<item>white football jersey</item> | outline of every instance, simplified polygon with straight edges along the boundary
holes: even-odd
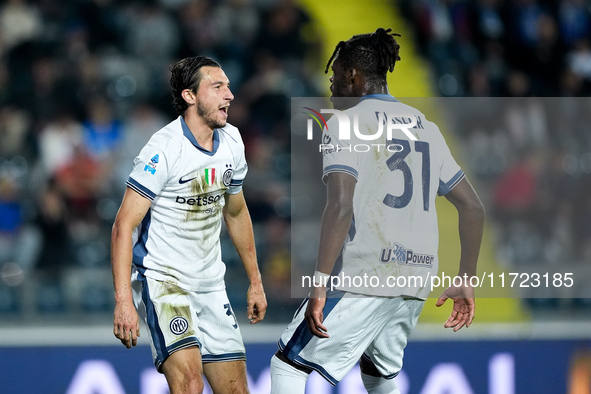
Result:
[[[187,126],[183,118],[178,118],[154,134],[135,160],[133,169],[127,182],[127,186],[153,202],[145,217],[134,233],[133,262],[140,274],[158,280],[173,283],[189,291],[214,291],[224,289],[225,264],[221,260],[220,235],[225,193],[235,194],[240,192],[247,169],[244,153],[244,145],[237,128],[229,124],[213,132],[214,144],[211,152],[201,147]]]
[[[401,103],[390,95],[376,94],[363,97],[356,106],[345,111],[350,121],[350,139],[340,139],[338,116],[332,116],[323,132],[323,178],[333,172],[346,172],[357,179],[353,202],[354,216],[350,231],[333,274],[339,274],[343,279],[338,289],[369,295],[427,297],[430,291],[430,276],[438,274],[438,230],[435,200],[437,195],[446,195],[465,175],[453,158],[446,143],[437,126],[416,109]],[[412,117],[416,117],[416,127],[407,129],[417,140],[412,139],[399,128],[391,130],[391,140],[387,139],[388,124],[410,124]],[[379,122],[383,125],[380,139],[371,140],[364,136],[377,134]],[[355,132],[355,128],[362,134],[361,139]],[[370,282],[372,276],[377,278]]]

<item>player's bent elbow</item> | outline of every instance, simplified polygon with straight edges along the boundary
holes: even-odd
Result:
[[[338,201],[328,205],[327,208],[332,214],[332,216],[338,220],[350,220],[353,215],[353,205],[346,202]]]
[[[121,238],[126,236],[126,234],[127,234],[131,235],[131,231],[125,231],[126,226],[117,218],[116,219],[112,227],[111,236],[111,240],[112,244],[114,244],[120,240]]]
[[[476,199],[471,200],[467,203],[464,205],[466,210],[470,212],[470,213],[483,219],[484,219],[486,213],[485,212],[485,208],[480,199],[476,198]]]
[[[452,201],[460,213],[468,214],[473,217],[484,221],[485,215],[485,208],[478,196],[474,195],[469,198],[464,198],[458,201]]]
[[[480,220],[484,221],[486,216],[486,211],[484,206],[480,200],[479,199],[474,203],[474,207],[472,209],[474,210],[475,214]]]
[[[459,211],[460,216],[479,226],[483,226],[485,219],[485,209],[482,203],[478,200],[469,204],[465,204],[458,208],[458,213]]]
[[[117,220],[113,223],[113,225],[111,231],[111,241],[114,242],[118,237],[120,233],[120,226]]]

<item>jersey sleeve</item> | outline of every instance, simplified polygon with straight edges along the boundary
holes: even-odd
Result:
[[[326,178],[330,173],[339,172],[348,174],[352,176],[356,179],[358,178],[358,154],[352,149],[350,141],[340,141],[338,138],[339,125],[336,117],[332,117],[327,123],[327,127],[323,128],[322,143],[320,146],[323,157],[323,172],[322,179],[325,184],[327,180]]]
[[[440,152],[439,159],[440,172],[438,194],[439,196],[443,196],[450,192],[465,176],[465,174],[453,157],[445,140],[439,131],[440,140],[437,145]]]
[[[236,160],[234,164],[234,169],[230,183],[226,193],[231,194],[238,194],[242,189],[242,185],[248,171],[248,168],[245,156],[245,149],[243,143],[238,133],[239,142],[238,151],[236,156]]]
[[[149,200],[153,201],[167,183],[169,178],[170,170],[173,166],[176,158],[180,156],[180,148],[171,139],[167,139],[166,136],[156,133],[144,147],[134,161],[133,169],[126,183],[130,188]]]

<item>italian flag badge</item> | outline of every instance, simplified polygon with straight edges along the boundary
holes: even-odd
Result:
[[[215,180],[215,168],[206,168],[205,171],[205,182],[210,186],[214,184]]]

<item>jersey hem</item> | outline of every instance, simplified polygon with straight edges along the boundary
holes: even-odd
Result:
[[[190,286],[185,283],[181,283],[175,280],[160,274],[156,273],[151,270],[147,269],[141,274],[154,280],[161,282],[171,283],[186,291],[200,293],[205,293],[210,292],[221,291],[226,289],[225,282],[223,278],[218,282],[214,285],[199,285],[195,287]]]

